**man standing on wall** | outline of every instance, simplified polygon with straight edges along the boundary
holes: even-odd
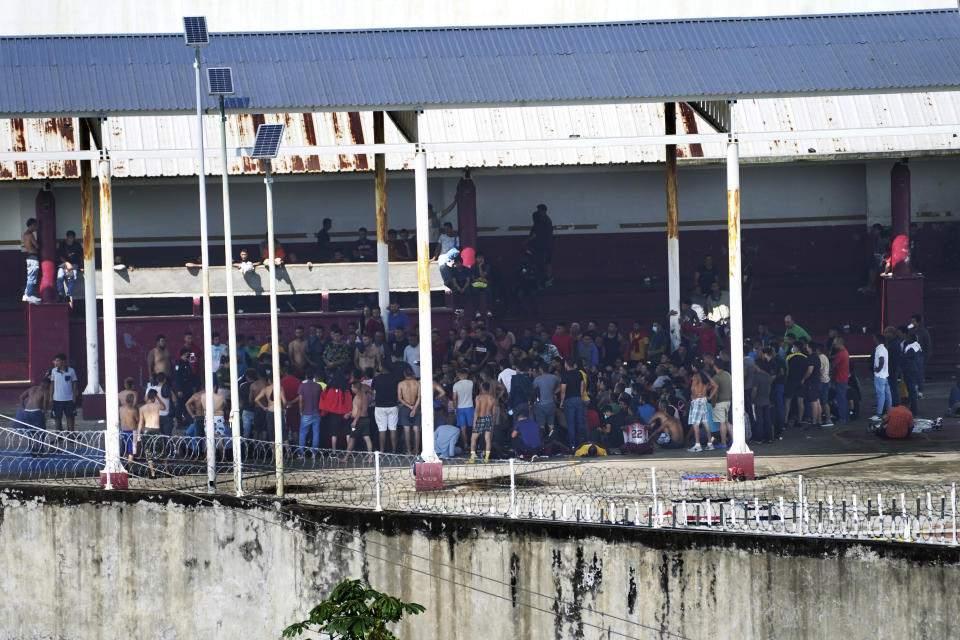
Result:
[[[61,431],[63,418],[67,417],[67,429],[73,432],[75,423],[76,406],[79,396],[79,387],[77,377],[73,368],[67,365],[66,354],[60,353],[54,356],[54,367],[49,374],[53,389],[53,414],[56,421],[56,429]]]
[[[530,233],[524,244],[532,250],[534,262],[541,274],[541,286],[548,287],[553,284],[552,259],[554,245],[553,236],[554,230],[551,218],[547,214],[547,205],[538,203],[536,210],[532,215],[532,225]]]
[[[373,378],[372,385],[374,393],[375,408],[374,415],[380,438],[380,451],[397,452],[397,429],[399,417],[398,398],[398,387],[399,381],[396,375],[384,366],[378,375]],[[388,431],[389,435],[390,449],[385,448]]]
[[[491,391],[491,386],[487,381],[481,384],[481,392],[475,400],[475,409],[470,446],[470,457],[467,463],[474,463],[476,459],[476,448],[479,437],[482,433],[485,440],[485,448],[484,463],[488,463],[491,455],[493,428],[493,413],[497,402]]]
[[[37,294],[39,293],[40,276],[39,243],[36,236],[39,225],[34,217],[27,220],[25,231],[22,237],[22,245],[26,255],[26,270],[27,274],[25,290],[22,301],[37,305],[41,300]]]

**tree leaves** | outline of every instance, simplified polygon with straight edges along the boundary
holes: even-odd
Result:
[[[283,632],[283,638],[291,638],[312,630],[329,633],[333,638],[348,640],[399,640],[386,626],[398,622],[406,615],[417,615],[425,611],[425,607],[416,603],[406,603],[395,597],[377,591],[357,580],[344,579],[332,591],[329,597],[313,608],[308,619],[288,626]]]

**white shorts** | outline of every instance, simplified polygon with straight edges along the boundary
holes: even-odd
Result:
[[[719,402],[713,407],[713,417],[715,422],[729,422],[729,418],[731,407],[731,402],[727,401]]]
[[[375,407],[375,422],[380,432],[392,431],[396,431],[398,423],[399,413],[398,407]]]

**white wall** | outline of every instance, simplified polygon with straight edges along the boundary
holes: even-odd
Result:
[[[619,233],[622,223],[663,223],[665,206],[663,166],[545,170],[481,170],[473,172],[478,194],[478,226],[495,229],[485,235],[524,234],[507,227],[530,225],[530,214],[538,203],[547,203],[554,224],[597,224],[597,229],[566,230],[557,233]],[[847,164],[809,163],[743,165],[740,171],[744,226],[800,226],[881,222],[889,225],[890,207],[889,171],[892,159]],[[374,232],[373,176],[355,177],[278,177],[274,187],[276,225],[279,234],[303,234],[298,241],[311,241],[324,216],[334,219],[334,232],[352,232],[362,225]],[[165,244],[195,244],[199,229],[196,181],[114,180],[115,235],[120,245]],[[960,215],[960,181],[954,180],[960,161],[949,157],[910,161],[914,220],[957,220]],[[725,224],[725,172],[721,165],[680,167],[679,178],[680,223],[699,223],[696,228],[722,228]],[[265,194],[262,179],[246,177],[231,179],[231,196],[234,233],[239,236],[265,234]],[[0,185],[0,234],[12,249],[26,219],[34,214],[34,201],[40,183]],[[411,173],[388,173],[389,226],[414,229],[414,197]],[[79,191],[76,182],[56,182],[58,238],[68,229],[80,230]],[[459,177],[456,172],[434,173],[429,183],[430,200],[438,209],[452,200]],[[209,180],[208,197],[211,236],[223,234],[219,180]],[[659,232],[659,225],[638,229]]]

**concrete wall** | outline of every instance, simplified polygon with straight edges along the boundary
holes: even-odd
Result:
[[[398,629],[400,637],[417,640],[495,638],[549,639],[634,637],[745,638],[952,638],[960,633],[960,619],[955,606],[960,580],[958,552],[952,548],[674,533],[607,527],[579,527],[322,510],[288,504],[282,515],[268,504],[255,508],[224,497],[216,507],[200,505],[192,498],[47,488],[3,491],[0,553],[0,638],[270,638],[305,613],[343,577],[365,577],[374,587],[426,605],[427,612]],[[488,594],[452,583],[470,584]],[[295,522],[296,515],[317,524]]]

